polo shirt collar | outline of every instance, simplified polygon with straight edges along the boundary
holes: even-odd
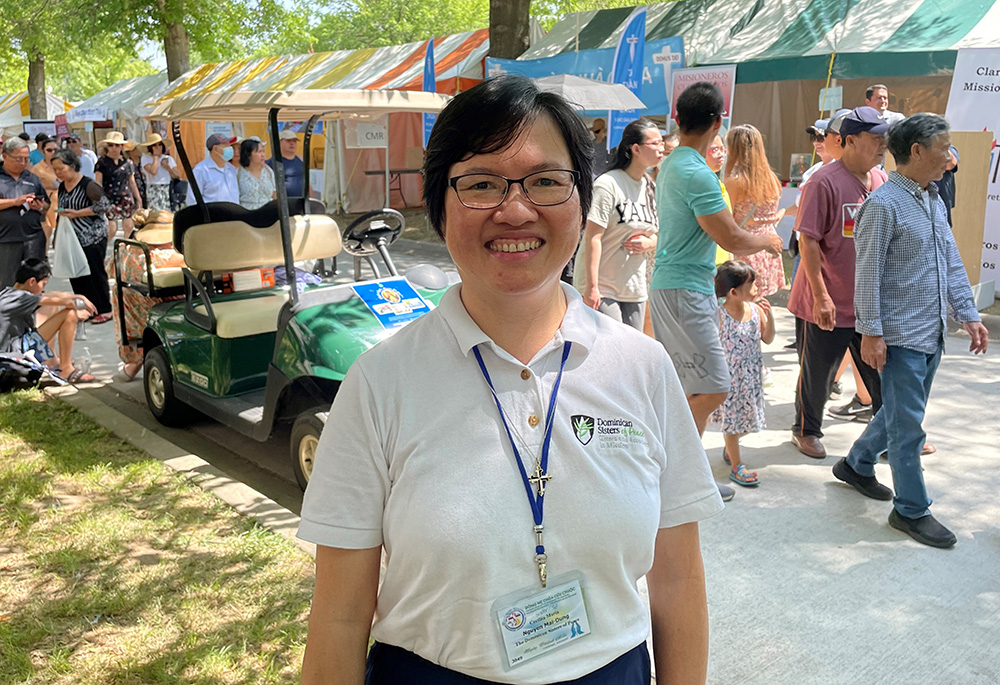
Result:
[[[592,350],[597,336],[597,324],[594,317],[603,315],[585,306],[579,293],[566,283],[560,283],[567,302],[567,309],[562,322],[550,346],[556,344],[560,345],[565,341],[570,341],[588,351]],[[441,298],[438,309],[454,335],[463,355],[469,356],[473,347],[482,344],[490,345],[498,353],[502,350],[483,332],[467,312],[460,298],[461,283],[449,289]]]
[[[19,181],[26,176],[29,172],[28,168],[23,169],[17,179],[10,175],[2,165],[0,165],[0,174],[2,174],[13,180]]]
[[[909,194],[922,201],[924,192],[928,192],[932,198],[936,198],[938,194],[936,183],[930,183],[926,189],[920,187],[918,183],[894,170],[890,173],[889,180],[899,186]]]

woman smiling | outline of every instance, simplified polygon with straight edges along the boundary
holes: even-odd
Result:
[[[647,575],[658,680],[669,683],[704,683],[707,660],[707,612],[697,522],[723,508],[673,367],[659,343],[587,307],[573,289],[560,283],[560,274],[575,250],[592,195],[592,145],[582,122],[561,97],[541,92],[527,79],[500,76],[459,95],[440,113],[430,138],[424,169],[424,197],[431,223],[447,245],[463,281],[445,294],[437,308],[360,357],[345,378],[331,409],[303,506],[299,536],[318,545],[316,589],[303,672],[304,683],[556,683],[636,685],[650,682],[650,659],[645,645],[651,618],[635,583]],[[369,632],[376,639],[365,667]],[[384,579],[379,589],[380,561],[384,549]]]

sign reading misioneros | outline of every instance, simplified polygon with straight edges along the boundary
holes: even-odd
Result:
[[[730,124],[735,85],[736,65],[719,65],[704,67],[676,68],[672,70],[671,112],[676,112],[676,103],[679,96],[686,88],[696,82],[705,81],[712,83],[719,87],[722,92],[724,104],[724,110],[721,114],[723,118],[723,125],[728,129]]]

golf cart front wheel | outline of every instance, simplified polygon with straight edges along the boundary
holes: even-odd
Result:
[[[156,347],[145,355],[143,381],[147,405],[155,418],[162,424],[168,426],[180,426],[189,421],[192,415],[192,409],[179,400],[174,393],[172,374],[167,356],[162,347]]]
[[[308,484],[312,474],[319,439],[326,422],[328,411],[318,408],[300,414],[296,419],[292,427],[291,436],[290,453],[294,474],[299,485],[304,490]]]

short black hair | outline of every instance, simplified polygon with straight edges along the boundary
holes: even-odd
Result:
[[[622,169],[627,169],[632,161],[631,145],[636,144],[644,145],[647,132],[651,130],[659,131],[659,127],[649,119],[641,118],[631,122],[624,128],[621,141],[615,149],[614,157],[607,170]]]
[[[868,87],[866,90],[865,100],[870,100],[877,89],[886,90],[888,95],[888,89],[886,85],[882,84],[875,84]]]
[[[81,168],[81,163],[79,158],[73,151],[68,148],[64,148],[56,151],[53,155],[52,159],[54,160],[58,159],[64,164],[79,172]]]
[[[41,145],[49,139],[49,135],[43,132],[39,132],[41,133],[36,134],[35,139],[36,144]]]
[[[693,84],[685,89],[678,98],[676,105],[676,118],[680,131],[686,134],[701,134],[707,131],[724,113],[724,100],[721,90],[713,83],[701,81]]]
[[[755,281],[757,275],[755,270],[748,264],[741,261],[729,260],[718,265],[715,280],[715,292],[717,297],[721,298],[726,297],[731,289],[742,287],[745,283]]]
[[[241,167],[249,167],[251,160],[251,155],[261,146],[261,142],[248,137],[240,143],[239,163]]]
[[[19,133],[17,137],[25,141],[30,141],[31,139],[30,135],[23,131]]]
[[[583,223],[589,210],[593,192],[593,142],[586,125],[564,98],[556,94],[540,91],[530,79],[512,75],[504,75],[484,81],[456,96],[440,113],[429,138],[422,174],[424,182],[423,196],[430,224],[440,237],[444,237],[443,222],[449,170],[456,163],[478,154],[488,154],[500,151],[512,144],[526,127],[543,115],[549,115],[562,134],[568,149],[573,167],[580,175],[577,185]]]
[[[888,131],[887,147],[892,154],[897,165],[906,164],[910,162],[913,144],[916,143],[927,149],[933,144],[934,139],[950,131],[950,125],[944,117],[931,113],[917,113],[893,124]]]
[[[51,276],[51,268],[48,262],[44,260],[36,258],[30,258],[23,261],[18,268],[15,274],[15,283],[22,284],[35,277],[36,281],[41,281]]]

